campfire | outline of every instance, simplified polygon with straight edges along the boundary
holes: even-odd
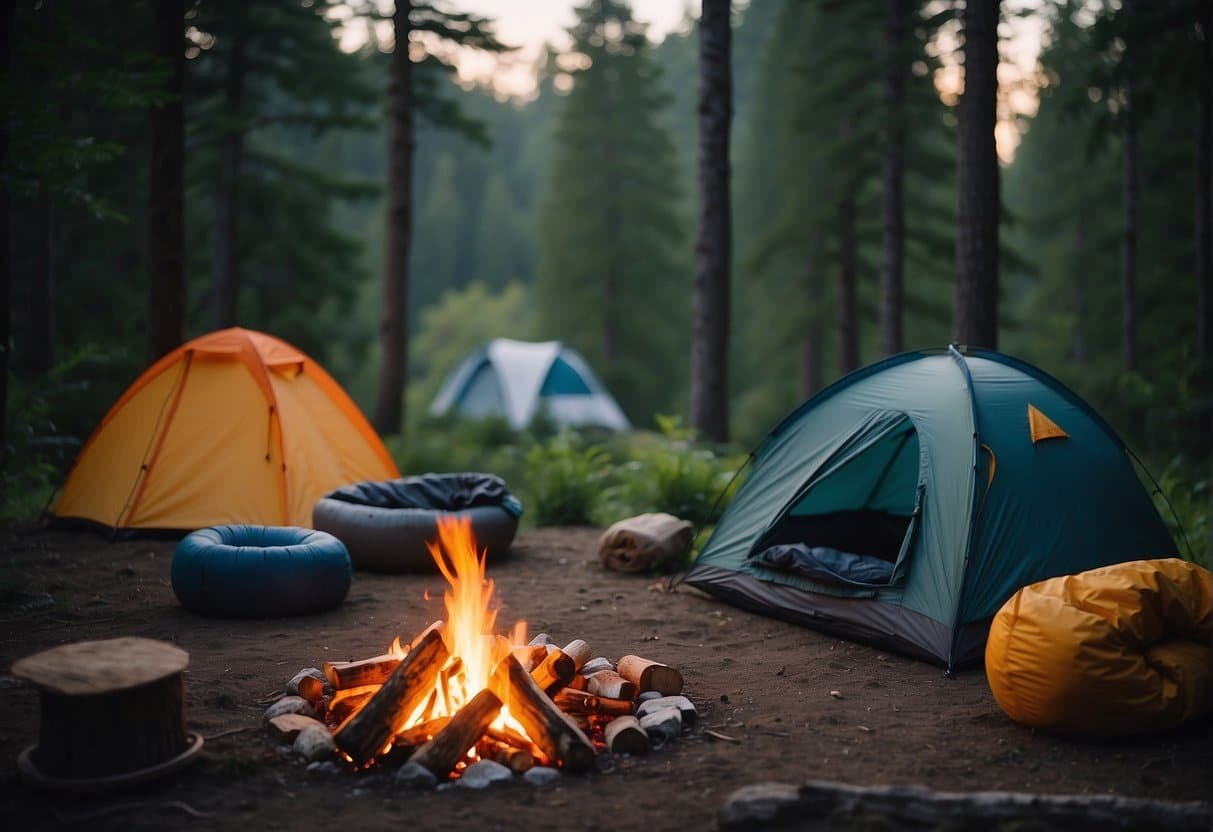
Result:
[[[459,779],[469,765],[490,760],[519,774],[539,765],[578,773],[592,769],[598,751],[638,754],[679,734],[695,715],[693,704],[681,694],[682,678],[676,669],[635,655],[614,661],[593,655],[588,642],[577,638],[561,645],[542,633],[528,640],[525,621],[518,621],[507,636],[497,633],[492,581],[485,576],[485,562],[466,519],[443,519],[429,550],[448,585],[444,598],[445,616],[405,643],[398,636],[385,654],[355,661],[325,663],[323,671],[301,670],[288,686],[288,693],[298,693],[298,712],[309,710],[321,719],[323,727],[309,721],[312,751],[299,749],[316,760],[333,752],[352,769],[406,763],[426,769],[438,780]],[[292,706],[284,699],[267,711],[268,720],[291,714]],[[290,729],[280,723],[279,732],[286,735]]]

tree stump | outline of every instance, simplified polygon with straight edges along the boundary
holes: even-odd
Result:
[[[39,744],[27,753],[38,774],[48,780],[72,781],[114,777],[157,767],[196,749],[200,741],[190,742],[185,732],[183,671],[188,663],[188,654],[175,646],[143,638],[126,638],[68,644],[20,660],[12,666],[12,674],[35,685],[40,693]]]

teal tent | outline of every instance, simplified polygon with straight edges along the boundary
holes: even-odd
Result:
[[[989,350],[951,349],[900,354],[844,377],[800,406],[773,429],[755,453],[751,470],[685,579],[688,583],[739,606],[952,666],[980,659],[992,616],[1018,588],[1039,580],[1127,560],[1177,555],[1177,548],[1135,472],[1123,442],[1091,407],[1053,378],[1021,361]]]

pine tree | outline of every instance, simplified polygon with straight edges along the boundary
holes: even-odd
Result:
[[[340,307],[351,303],[358,245],[353,238],[334,229],[331,206],[338,200],[364,198],[376,192],[374,184],[335,177],[320,159],[323,136],[333,131],[371,128],[375,91],[362,69],[362,58],[340,51],[324,3],[304,4],[298,0],[217,0],[199,5],[191,23],[193,43],[186,81],[190,190],[200,198],[192,202],[190,227],[199,229],[190,240],[197,262],[188,271],[211,276],[197,291],[206,304],[208,328],[238,324],[269,329],[323,358],[326,340],[320,333],[323,319],[294,311],[280,302],[283,291],[311,298],[313,313],[326,307],[330,299]],[[209,243],[209,263],[199,255]]]
[[[903,190],[905,173],[905,157],[906,83],[911,61],[909,30],[913,8],[910,0],[884,0],[883,59],[885,63],[882,96],[883,102],[881,194],[882,243],[880,281],[880,309],[881,351],[888,356],[903,349],[903,301],[905,226]]]
[[[571,74],[572,88],[562,104],[553,135],[554,146],[539,216],[538,304],[542,329],[547,336],[564,338],[584,352],[636,422],[677,402],[679,380],[685,378],[687,268],[678,256],[686,238],[677,217],[676,168],[673,145],[658,119],[666,103],[644,26],[633,19],[628,5],[618,0],[591,0],[576,9],[578,21],[570,30],[573,41],[570,59],[580,64]]]
[[[408,308],[413,215],[412,195],[416,113],[437,125],[475,132],[479,125],[466,119],[458,105],[434,91],[443,73],[439,71],[450,67],[439,57],[429,52],[420,60],[420,71],[415,71],[410,53],[413,31],[427,33],[445,42],[492,51],[503,50],[486,19],[473,15],[444,11],[428,3],[397,0],[392,17],[394,41],[390,64],[388,90],[388,183],[380,333],[380,365],[374,422],[380,433],[391,434],[401,432],[404,422],[404,393],[408,364],[407,347]]]
[[[999,0],[968,0],[962,13],[964,70],[964,88],[958,107],[959,131],[958,181],[959,191],[953,338],[960,344],[996,348],[998,343],[998,274],[999,174],[995,140],[998,51]]]
[[[147,310],[148,326],[147,349],[149,361],[169,352],[184,341],[186,312],[184,203],[185,199],[185,136],[184,81],[185,68],[184,3],[180,0],[164,0],[155,4],[155,55],[167,65],[166,100],[152,109],[147,232],[148,259]]]
[[[713,441],[724,442],[728,437],[728,348],[730,321],[729,296],[731,249],[731,229],[729,145],[732,108],[731,61],[731,0],[704,0],[700,27],[699,160],[700,203],[691,362],[691,426]]]

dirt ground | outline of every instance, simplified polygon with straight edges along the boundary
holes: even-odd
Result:
[[[602,656],[639,653],[680,667],[701,718],[695,733],[644,758],[603,759],[599,771],[538,790],[520,782],[477,792],[461,789],[422,793],[398,791],[383,774],[316,777],[282,751],[259,728],[265,701],[300,668],[381,653],[396,634],[412,634],[442,614],[440,577],[356,574],[348,599],[338,610],[309,618],[241,621],[209,619],[186,612],[175,601],[168,578],[173,543],[141,541],[111,544],[91,533],[39,532],[0,538],[0,815],[5,829],[35,829],[87,823],[93,829],[468,829],[696,830],[713,828],[716,810],[733,788],[759,781],[828,779],[863,785],[915,783],[942,790],[995,789],[1058,793],[1110,793],[1176,800],[1209,799],[1213,790],[1213,723],[1207,720],[1171,733],[1122,743],[1059,740],[1016,726],[1000,712],[979,669],[947,679],[939,668],[733,609],[685,587],[666,595],[652,588],[653,579],[604,572],[594,559],[597,529],[547,529],[521,534],[511,557],[490,567],[501,603],[498,624],[504,629],[520,618],[561,640],[584,638]],[[67,641],[140,635],[176,643],[191,654],[186,680],[188,724],[208,739],[200,761],[171,779],[130,791],[86,799],[38,793],[16,779],[15,757],[37,739],[37,694],[6,674],[14,659]],[[740,740],[734,743],[708,738],[703,726]],[[185,813],[177,801],[206,816]]]

